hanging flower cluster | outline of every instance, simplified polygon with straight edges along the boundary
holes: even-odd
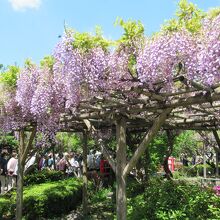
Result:
[[[213,19],[205,18],[204,23],[202,31],[203,34],[200,45],[201,45],[200,52],[199,50],[198,57],[199,57],[197,65],[198,65],[198,70],[203,82],[207,85],[210,86],[220,81],[220,15]]]
[[[100,47],[90,49],[90,50],[85,52],[73,47],[73,42],[74,40],[71,35],[65,34],[63,38],[59,44],[56,47],[54,54],[56,61],[54,65],[54,81],[56,89],[65,97],[66,103],[66,108],[75,107],[77,106],[82,98],[86,98],[94,92],[105,88],[103,76],[107,68],[109,58],[109,54]]]
[[[220,80],[220,15],[212,20],[205,20],[201,31],[202,32],[196,35],[183,30],[183,31],[170,34],[163,34],[148,41],[143,51],[138,58],[137,63],[137,68],[140,81],[144,82],[152,86],[155,83],[160,80],[164,80],[171,83],[173,79],[179,72],[179,63],[181,63],[182,68],[181,74],[183,74],[189,79],[207,86],[211,86]]]
[[[137,63],[137,68],[139,75],[140,81],[145,83],[152,87],[153,84],[161,80],[172,82],[174,77],[176,77],[180,70],[178,69],[180,63],[184,67],[187,74],[191,79],[193,76],[196,63],[196,58],[195,54],[197,49],[195,40],[187,31],[183,31],[172,34],[163,35],[156,37],[152,40],[147,41],[146,45],[143,51],[138,58]]]

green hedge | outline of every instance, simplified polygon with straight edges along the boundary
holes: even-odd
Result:
[[[186,176],[186,175],[190,177],[201,176],[203,176],[203,172],[204,166],[203,164],[200,164],[196,166],[184,166],[180,169],[178,171],[179,175]],[[207,164],[206,167],[207,176],[211,176],[215,175],[215,171],[214,170],[211,166]],[[175,172],[174,173],[175,175]]]
[[[136,219],[143,220],[141,219],[154,220],[167,220],[171,219],[182,220],[205,220],[203,219],[210,220],[219,219],[220,213],[220,197],[218,197],[210,190],[206,189],[202,189],[198,186],[189,184],[183,181],[166,181],[157,179],[156,181],[152,181],[149,186],[146,188],[145,192],[135,197],[128,200],[128,219]]]
[[[197,176],[195,175],[203,176],[204,165],[199,165],[195,166],[196,167],[189,169],[191,168],[188,168],[188,172],[187,173],[191,176]],[[214,174],[214,170],[210,165],[206,165],[206,169],[207,175],[212,175]]]
[[[61,215],[67,213],[75,208],[82,200],[82,179],[71,178],[66,180],[61,181],[44,183],[42,184],[25,187],[24,192],[24,201],[23,214],[27,220],[40,219],[43,217],[47,219],[53,217]],[[10,198],[2,197],[0,200],[0,205],[2,205],[0,209],[0,216],[8,215],[8,210],[13,210],[9,215],[14,216],[15,210],[15,206],[16,194],[17,193],[13,192]]]
[[[41,170],[43,171],[38,171],[35,173],[29,174],[24,177],[24,185],[26,186],[30,185],[43,183],[48,182],[56,181],[64,179],[64,173],[62,171],[50,170]]]
[[[10,212],[11,202],[9,198],[5,197],[0,197],[0,219],[4,219],[4,216],[8,216],[6,215],[10,214]]]

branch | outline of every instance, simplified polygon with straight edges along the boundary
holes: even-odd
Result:
[[[128,164],[126,166],[123,172],[123,175],[126,176],[132,169],[136,164],[139,159],[144,152],[146,148],[150,143],[158,132],[172,110],[170,107],[169,109],[165,109],[163,113],[160,114],[156,120],[155,120],[153,125],[149,131],[145,136],[141,143],[135,152],[133,156],[130,160]]]
[[[24,164],[25,164],[25,163],[27,156],[28,153],[32,146],[33,141],[36,133],[37,131],[37,126],[34,126],[31,132],[31,136],[30,134],[29,140],[26,146],[25,147],[25,148],[22,153],[21,158],[21,163]]]
[[[20,138],[19,145],[19,149],[20,159],[22,154],[23,154],[25,145],[25,134],[23,129],[19,131],[19,140]]]
[[[88,119],[85,119],[83,120],[86,125],[88,129],[88,131],[95,130],[95,128],[94,127]]]
[[[191,106],[196,104],[211,103],[215,101],[220,101],[220,93],[217,93],[211,94],[208,93],[204,95],[203,94],[199,94],[195,96],[182,99],[176,100],[170,103],[164,104],[153,104],[149,105],[149,100],[142,98],[137,99],[140,103],[141,104],[146,104],[146,106],[142,107],[138,107],[130,108],[131,111],[143,111],[141,110],[155,111],[159,109],[171,108],[184,107]],[[138,103],[136,100],[136,104]],[[213,109],[213,106],[212,107]]]
[[[193,81],[194,80],[189,80],[184,77],[185,76],[181,76],[180,79],[180,81],[184,84],[188,86],[189,84],[198,90],[212,91],[211,90],[213,89],[206,87],[205,86]]]

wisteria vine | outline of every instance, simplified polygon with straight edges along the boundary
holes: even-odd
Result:
[[[81,101],[97,95],[101,96],[105,96],[116,90],[124,91],[144,84],[146,89],[152,90],[156,82],[162,80],[168,83],[164,90],[172,91],[175,86],[173,79],[179,75],[184,75],[187,79],[192,80],[205,86],[211,86],[220,81],[220,14],[213,19],[205,18],[200,32],[195,34],[183,29],[179,31],[171,33],[163,33],[145,40],[145,45],[137,46],[139,42],[135,38],[135,44],[125,45],[122,43],[114,49],[110,48],[105,49],[99,46],[95,46],[85,51],[74,46],[74,35],[67,33],[66,32],[55,48],[53,55],[55,61],[52,69],[44,67],[30,66],[23,69],[19,76],[16,89],[13,94],[8,95],[10,100],[5,101],[4,106],[4,120],[1,116],[1,124],[6,124],[9,126],[1,126],[13,129],[26,126],[29,123],[37,123],[41,131],[50,130],[54,132],[59,126],[60,115],[70,110],[72,114],[77,113],[77,108]],[[133,61],[131,70],[131,60]]]

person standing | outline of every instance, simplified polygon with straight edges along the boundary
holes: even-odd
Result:
[[[58,170],[64,172],[62,173],[66,173],[66,171],[68,167],[68,153],[64,153],[62,159],[61,158],[57,164],[57,166]]]
[[[4,192],[6,181],[7,165],[6,152],[2,152],[1,154],[0,161],[0,174],[1,190],[1,194],[4,194]]]
[[[95,155],[96,151],[94,150],[90,150],[89,156],[88,154],[87,157],[87,162],[88,170],[91,171],[95,170]]]
[[[183,166],[188,166],[189,159],[188,161],[187,156],[188,155],[184,155],[183,158],[182,162],[183,160]]]
[[[68,168],[69,171],[67,172],[71,175],[74,174],[74,176],[79,177],[80,175],[79,168],[80,170],[79,164],[75,157],[73,156],[75,156],[74,153],[71,152],[69,155],[69,162],[70,166]]]
[[[48,167],[50,170],[54,170],[55,168],[54,167],[53,154],[51,153],[49,153],[48,158]]]
[[[18,163],[17,154],[14,152],[13,151],[12,156],[9,160],[7,164],[7,174],[9,179],[8,182],[9,180],[8,185],[8,190],[9,190],[14,187],[16,186],[17,169]]]

